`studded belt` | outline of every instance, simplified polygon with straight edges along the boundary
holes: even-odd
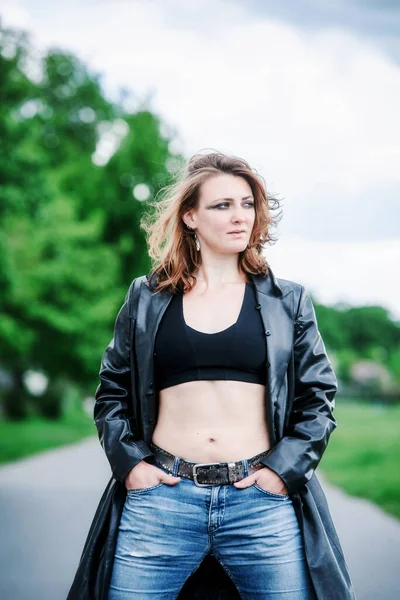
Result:
[[[214,485],[223,485],[232,484],[239,481],[245,477],[244,468],[244,461],[230,462],[199,463],[191,462],[179,458],[176,476],[182,477],[193,480],[197,486]],[[167,470],[172,473],[175,462],[176,456],[161,448],[151,442],[150,446],[154,456],[154,464]],[[267,450],[248,459],[248,475],[266,466],[259,462],[270,452]]]

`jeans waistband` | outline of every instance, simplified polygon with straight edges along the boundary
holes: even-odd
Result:
[[[269,452],[269,449],[262,452],[250,458],[245,458],[241,460],[232,462],[206,462],[208,463],[188,461],[178,456],[173,454],[151,442],[150,446],[155,458],[155,464],[165,469],[173,475],[193,480],[198,485],[220,485],[231,484],[244,478],[258,470],[265,467],[261,461]]]

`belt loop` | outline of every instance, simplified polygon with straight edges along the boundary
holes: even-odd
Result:
[[[174,463],[172,471],[172,474],[173,476],[177,476],[179,463],[180,459],[180,457],[179,456],[175,456]]]
[[[243,478],[247,477],[248,475],[248,459],[243,459]]]

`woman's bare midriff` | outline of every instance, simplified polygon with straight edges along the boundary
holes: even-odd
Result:
[[[158,420],[152,438],[153,443],[164,449],[189,461],[198,462],[231,462],[251,457],[270,448],[265,411],[265,385],[236,381],[216,380],[187,382],[164,389],[159,392],[159,409]]]

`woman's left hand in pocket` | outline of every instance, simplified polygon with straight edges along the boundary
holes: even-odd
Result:
[[[284,495],[289,493],[287,487],[281,478],[273,471],[267,467],[258,470],[254,473],[233,484],[237,489],[249,487],[255,483],[268,492]]]

